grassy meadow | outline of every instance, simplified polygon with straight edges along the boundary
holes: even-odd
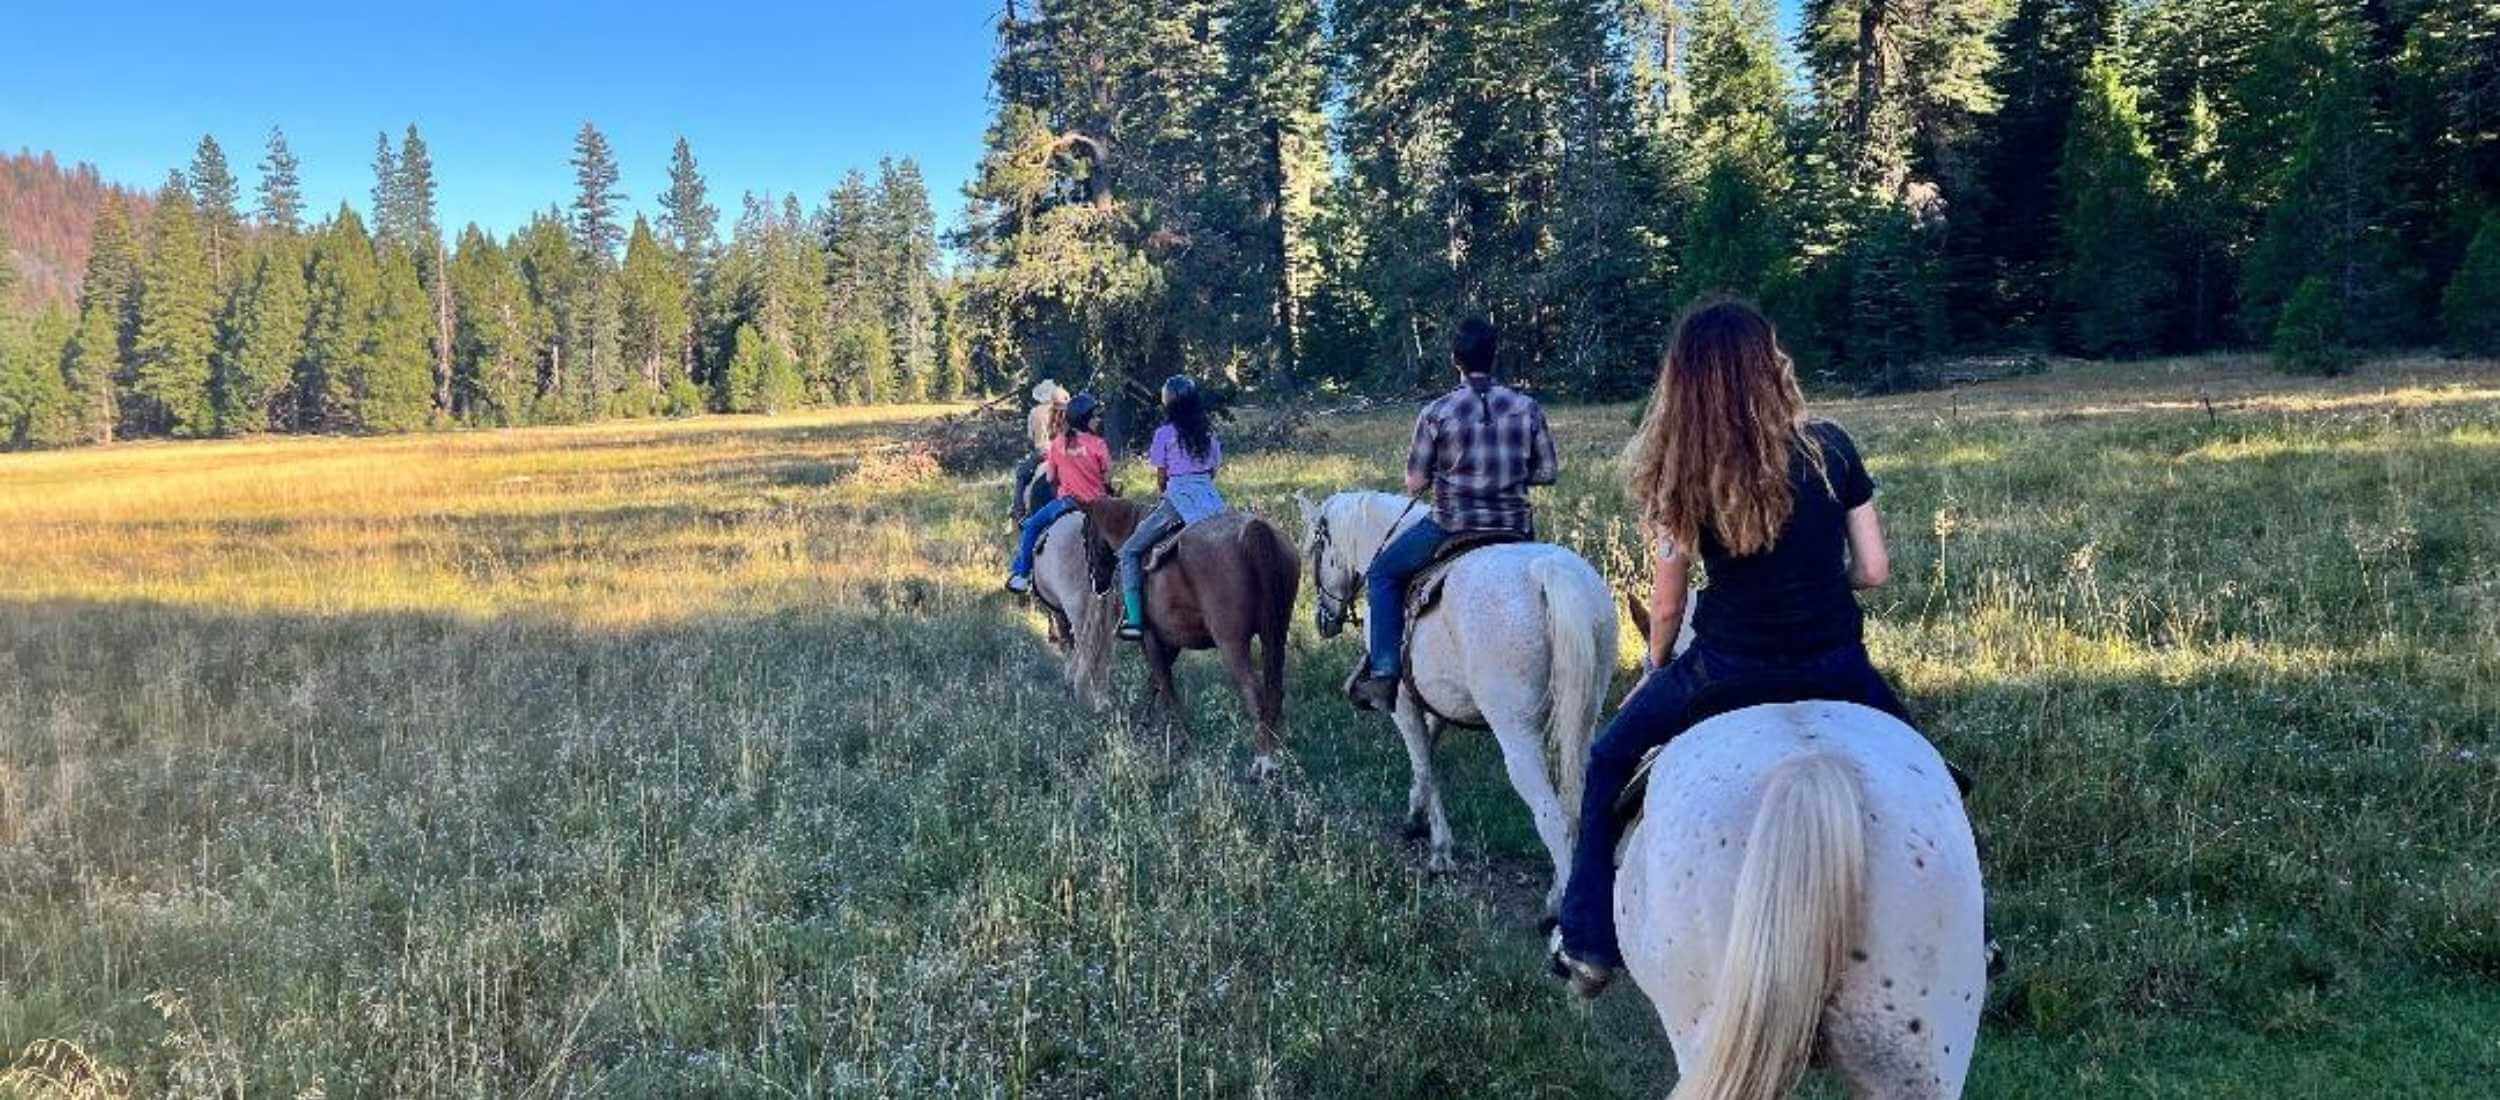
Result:
[[[260,440],[0,456],[0,1096],[1642,1096],[1663,1093],[1673,1063],[1645,1000],[1627,985],[1585,1008],[1543,977],[1533,925],[1544,860],[1488,737],[1454,734],[1442,759],[1462,869],[1434,877],[1400,840],[1405,758],[1389,725],[1336,700],[1354,643],[1311,638],[1306,595],[1290,670],[1287,778],[1245,783],[1248,724],[1210,657],[1182,662],[1200,737],[1183,744],[1127,707],[1090,715],[1061,686],[1038,620],[1002,594],[1004,473],[955,480],[898,443],[929,410],[881,410],[393,438]],[[2482,1097],[2500,1071],[2500,365],[2397,360],[2331,382],[2283,377],[2250,360],[2076,366],[1962,390],[1824,406],[1857,434],[1883,489],[1897,579],[1869,598],[1871,647],[1944,751],[1971,771],[1994,929],[2009,951],[1973,1070],[1974,1097]],[[1634,409],[1557,409],[1566,476],[1540,499],[1546,530],[1628,585],[1640,566],[1610,466]],[[1290,449],[1240,454],[1225,476],[1237,499],[1290,518],[1289,494],[1395,481],[1406,415],[1323,418]]]

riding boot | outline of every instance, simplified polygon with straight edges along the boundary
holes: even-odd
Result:
[[[1117,635],[1121,640],[1134,641],[1142,640],[1144,634],[1142,593],[1134,589],[1123,589],[1124,618],[1117,630]]]

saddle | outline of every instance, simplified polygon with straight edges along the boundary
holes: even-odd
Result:
[[[1177,550],[1181,536],[1200,524],[1210,524],[1236,515],[1240,510],[1233,508],[1227,508],[1193,523],[1184,524],[1174,529],[1150,545],[1141,560],[1142,574],[1150,576],[1170,561]]]
[[[1712,718],[1755,706],[1829,700],[1821,684],[1805,678],[1784,676],[1758,676],[1709,684],[1694,696],[1675,726],[1677,736]],[[1648,781],[1658,758],[1673,738],[1647,751],[1612,807],[1612,815],[1624,835],[1642,818]],[[1946,767],[1958,790],[1967,798],[1972,784],[1969,775],[1948,761]]]
[[[1491,546],[1532,541],[1532,534],[1506,530],[1482,530],[1456,533],[1447,538],[1410,582],[1404,599],[1405,615],[1400,651],[1412,657],[1414,633],[1423,617],[1438,606],[1446,576],[1462,557],[1475,550]],[[1414,679],[1414,662],[1410,659],[1402,663],[1400,674],[1408,691],[1428,713],[1447,724],[1470,728],[1483,728],[1480,724],[1457,721],[1432,709]]]

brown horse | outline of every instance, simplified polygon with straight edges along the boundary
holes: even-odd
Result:
[[[1255,775],[1263,777],[1277,770],[1275,756],[1281,735],[1285,645],[1301,574],[1299,558],[1288,539],[1266,520],[1245,512],[1227,511],[1190,525],[1174,538],[1170,560],[1145,579],[1147,626],[1143,644],[1156,695],[1186,732],[1187,724],[1170,668],[1183,650],[1219,649],[1256,727]],[[1088,529],[1100,548],[1115,548],[1127,539],[1149,509],[1133,501],[1113,497],[1079,505],[1089,518]],[[1111,643],[1111,627],[1118,617],[1118,591],[1106,593],[1077,642],[1078,648],[1101,654]],[[1258,662],[1253,663],[1252,640],[1259,642]]]

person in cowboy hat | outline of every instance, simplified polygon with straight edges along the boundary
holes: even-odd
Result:
[[[1044,466],[1044,457],[1059,432],[1057,421],[1071,400],[1071,393],[1053,380],[1043,379],[1032,388],[1031,397],[1034,404],[1027,417],[1027,434],[1033,448],[1015,469],[1012,483],[1014,495],[1012,514],[1019,522],[1058,494]]]

